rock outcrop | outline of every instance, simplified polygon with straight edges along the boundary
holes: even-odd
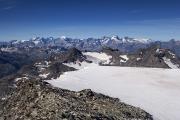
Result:
[[[171,63],[172,65],[177,67],[178,68],[180,64],[179,64],[180,59],[173,53],[168,49],[162,49],[157,46],[152,46],[150,47],[145,49],[141,49],[134,54],[129,54],[128,57],[129,57],[128,61],[124,63],[125,66],[136,67],[146,67],[163,68],[171,68],[168,63]],[[168,60],[169,62],[166,61]]]
[[[0,119],[3,120],[138,120],[153,120],[152,116],[143,110],[139,108],[134,107],[121,102],[117,98],[113,98],[100,94],[94,92],[88,89],[77,92],[70,91],[53,87],[49,84],[45,82],[34,80],[21,80],[17,82],[17,86],[14,92],[13,92],[1,101]]]
[[[112,58],[110,61],[110,64],[106,64],[106,65],[115,66],[120,66],[137,67],[145,67],[162,68],[180,68],[180,58],[170,50],[169,49],[165,49],[158,47],[160,46],[153,45],[149,47],[144,49],[139,49],[139,50],[135,52],[130,54],[121,52],[117,50],[110,49],[106,49],[102,51],[109,55],[113,57]]]

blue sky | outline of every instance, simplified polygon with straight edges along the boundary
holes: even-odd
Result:
[[[66,36],[76,38],[101,37],[105,35],[109,36],[113,35],[126,36],[141,38],[151,38],[155,40],[168,40],[172,38],[178,39],[180,40],[180,0],[0,0],[0,40],[3,41],[17,39],[27,39],[38,36],[44,37],[48,37],[53,36],[53,37]]]

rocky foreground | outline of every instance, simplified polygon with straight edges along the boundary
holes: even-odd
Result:
[[[13,92],[5,98],[2,99],[1,103],[0,120],[63,120],[61,119],[68,120],[153,120],[152,116],[143,110],[139,108],[134,107],[121,102],[117,98],[113,98],[100,94],[93,92],[88,89],[77,92],[70,91],[62,89],[54,88],[49,84],[45,82],[28,80],[22,80],[17,82],[17,86],[14,92]]]

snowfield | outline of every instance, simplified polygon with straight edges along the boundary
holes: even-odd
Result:
[[[103,61],[108,63],[112,56],[109,56],[104,53],[98,53],[88,52],[84,53],[93,63],[89,63],[83,62],[79,67],[78,64],[69,63],[65,65],[76,68],[80,70],[75,71],[67,72],[62,75],[57,79],[46,81],[48,82],[53,85],[53,86],[76,91],[79,91],[83,89],[91,89],[96,92],[102,93],[110,96],[119,98],[122,101],[128,104],[139,107],[145,110],[149,113],[152,114],[155,120],[180,120],[180,69],[143,68],[127,67],[104,66],[100,66],[96,63]],[[166,60],[168,64],[172,66],[171,62]],[[128,57],[122,56],[126,58]]]
[[[48,82],[57,87],[78,91],[80,90],[89,88],[96,92],[99,92],[113,97],[117,97],[124,102],[141,108],[153,115],[154,119],[159,120],[180,120],[180,71],[177,69],[171,69],[149,68],[138,68],[122,67],[100,66],[96,64],[90,64],[84,68],[77,71],[69,72],[64,73],[60,78],[53,80],[49,80]]]

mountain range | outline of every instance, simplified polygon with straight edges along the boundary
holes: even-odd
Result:
[[[123,52],[129,52],[131,53],[141,48],[146,48],[152,45],[153,44],[158,45],[162,48],[166,48],[170,49],[179,56],[180,56],[180,41],[172,39],[173,40],[165,41],[160,41],[149,39],[140,39],[128,37],[123,37],[115,36],[109,37],[105,36],[101,38],[97,38],[77,39],[75,37],[75,39],[63,36],[62,36],[58,38],[48,37],[49,38],[38,37],[32,38],[28,40],[14,40],[7,42],[0,42],[0,45],[6,47],[21,47],[19,48],[26,47],[51,47],[66,48],[70,48],[74,47],[82,51],[98,51],[102,50],[103,47],[109,47],[115,49],[117,49]]]

